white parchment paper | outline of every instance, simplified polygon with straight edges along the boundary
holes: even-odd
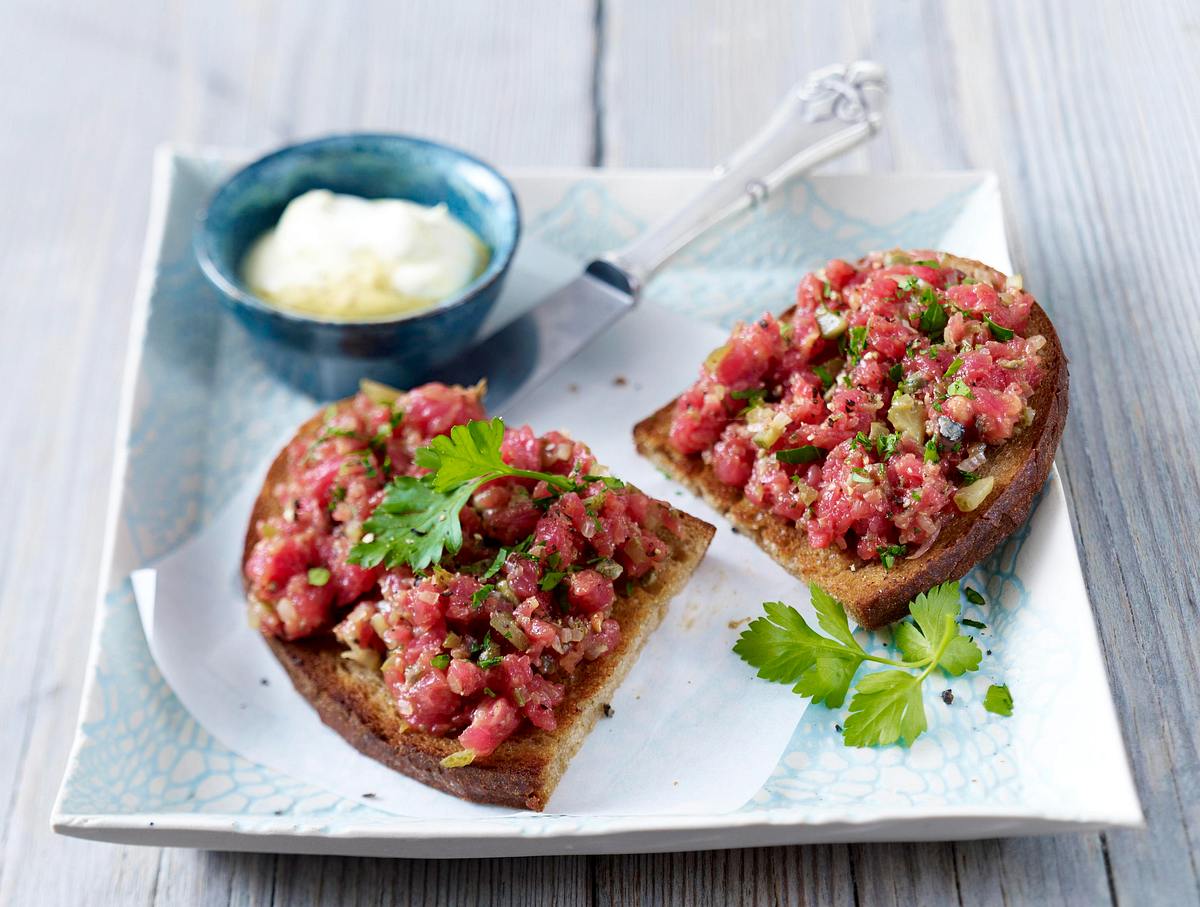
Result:
[[[661,815],[726,812],[742,806],[762,785],[781,756],[807,703],[784,686],[762,682],[730,651],[744,620],[760,612],[761,601],[782,598],[805,609],[809,598],[800,585],[700,501],[681,491],[634,451],[630,428],[688,384],[705,355],[725,338],[719,329],[662,310],[641,307],[585,350],[508,416],[508,424],[528,423],[540,432],[559,428],[588,443],[614,473],[719,527],[706,560],[680,595],[613,700],[614,717],[602,719],[576,755],[546,811],[574,815]],[[258,634],[247,626],[239,572],[241,542],[258,485],[255,481],[242,490],[206,530],[160,562],[133,575],[139,610],[155,661],[186,709],[217,739],[246,758],[350,798],[368,797],[372,806],[404,816],[434,818],[507,815],[513,811],[463,802],[406,778],[361,755],[323,724],[299,695]]]

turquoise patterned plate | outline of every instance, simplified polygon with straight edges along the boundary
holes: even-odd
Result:
[[[134,315],[108,529],[106,563],[77,734],[52,821],[58,832],[100,840],[227,849],[432,857],[657,851],[822,841],[985,837],[1142,823],[1110,697],[1058,474],[1053,472],[1028,523],[968,577],[989,602],[968,615],[988,625],[978,636],[988,654],[978,674],[954,680],[952,706],[929,693],[930,730],[910,749],[848,750],[833,729],[843,713],[809,707],[782,759],[756,795],[739,810],[718,815],[602,817],[523,814],[476,820],[414,821],[250,763],[215,740],[184,710],[153,664],[138,617],[127,575],[192,537],[207,524],[282,436],[311,412],[312,402],[275,381],[256,361],[239,327],[223,317],[191,254],[191,228],[198,208],[238,159],[223,154],[183,154],[164,148],[157,158],[149,236]],[[646,302],[724,326],[767,310],[786,308],[802,271],[827,259],[897,246],[946,248],[1011,271],[996,180],[990,173],[829,176],[797,181],[751,214],[699,242],[650,286]],[[526,242],[494,318],[509,317],[540,283],[566,275],[576,263],[631,237],[706,177],[698,173],[538,170],[510,172],[526,216]],[[1014,718],[993,717],[979,706],[988,684],[1006,681],[1017,702]]]

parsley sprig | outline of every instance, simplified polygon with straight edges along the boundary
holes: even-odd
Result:
[[[978,669],[983,655],[973,638],[961,634],[957,620],[960,610],[959,582],[948,582],[917,597],[910,605],[912,618],[896,626],[893,636],[903,659],[898,660],[866,651],[853,635],[842,604],[816,585],[810,587],[820,633],[810,627],[796,609],[781,602],[764,603],[765,616],[753,620],[734,645],[734,652],[757,670],[760,678],[793,685],[793,691],[832,708],[841,707],[862,664],[869,661],[892,669],[870,673],[858,680],[844,725],[844,744],[857,747],[903,743],[909,745],[928,728],[922,693],[923,682],[937,669],[954,676]]]
[[[455,426],[448,435],[435,437],[428,446],[415,451],[415,464],[432,471],[420,477],[399,476],[389,484],[383,500],[364,524],[362,540],[352,548],[347,560],[369,568],[383,563],[388,569],[405,564],[419,571],[439,562],[446,553],[455,554],[462,548],[462,530],[458,514],[480,486],[497,478],[520,477],[544,481],[555,492],[579,490],[583,487],[566,476],[516,468],[504,462],[500,454],[504,435],[504,422],[498,418]]]

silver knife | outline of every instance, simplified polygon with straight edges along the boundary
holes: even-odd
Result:
[[[762,129],[713,172],[713,180],[680,208],[622,248],[604,254],[589,263],[577,279],[549,295],[523,315],[433,371],[439,380],[468,386],[485,377],[488,381],[487,408],[494,416],[506,410],[635,306],[645,285],[668,260],[717,222],[765,201],[770,191],[788,179],[852,148],[873,135],[880,127],[886,85],[884,68],[873,62],[861,61],[816,70],[791,89]]]

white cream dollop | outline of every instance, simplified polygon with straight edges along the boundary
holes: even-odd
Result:
[[[462,289],[484,270],[490,253],[476,234],[450,214],[445,205],[429,207],[401,199],[370,199],[313,189],[290,201],[275,228],[265,232],[251,247],[243,263],[243,277],[254,292],[279,307],[335,319],[358,320],[381,318],[426,308]]]

